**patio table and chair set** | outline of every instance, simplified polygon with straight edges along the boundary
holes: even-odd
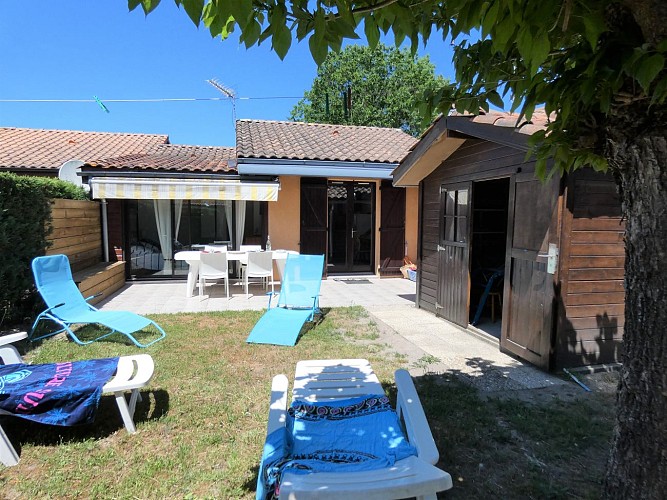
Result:
[[[274,279],[273,265],[275,261],[281,281],[288,254],[297,255],[298,252],[285,250],[263,251],[260,245],[241,245],[238,251],[228,250],[226,245],[203,245],[201,249],[176,252],[173,259],[187,262],[189,266],[188,271],[186,289],[186,298],[192,297],[196,287],[199,286],[199,295],[203,298],[207,281],[215,281],[224,280],[226,295],[229,300],[230,263],[240,263],[241,274],[240,279],[244,286],[245,295],[249,298],[248,288],[250,279],[261,278],[265,284],[266,289],[270,283],[274,292]]]
[[[368,361],[361,359],[304,360],[297,363],[290,403],[288,399],[288,378],[284,375],[274,376],[269,401],[267,433],[259,469],[256,492],[256,499],[339,498],[343,495],[362,496],[367,499],[396,499],[408,497],[436,500],[438,492],[452,488],[451,475],[435,466],[440,457],[411,377],[405,369],[394,372],[398,399],[393,407]],[[29,334],[23,332],[0,337],[0,414],[16,416],[51,425],[73,425],[93,422],[101,393],[114,393],[127,432],[135,433],[134,412],[137,401],[141,400],[140,389],[147,386],[153,376],[154,362],[149,353],[101,359],[37,365],[26,365],[13,343],[24,339],[37,340],[63,331],[80,346],[103,339],[117,332],[123,334],[137,347],[147,347],[167,336],[161,327],[151,320],[131,312],[101,311],[87,303],[74,283],[66,255],[34,258],[32,266],[37,288],[48,308],[37,317]],[[257,256],[258,267],[272,270],[273,261],[282,262],[281,290],[274,305],[271,291],[268,309],[250,332],[247,342],[288,346],[294,345],[304,324],[320,313],[318,299],[325,256],[253,251],[230,252],[205,249],[179,256],[198,273],[201,293],[206,279],[223,279],[228,288],[228,277],[214,278],[215,272],[226,272],[229,261],[245,259],[244,284],[255,274],[252,264]],[[0,424],[0,459],[5,466],[17,465],[20,458]],[[110,330],[92,339],[82,339],[72,325],[90,323],[102,325]],[[146,343],[139,342],[135,333],[148,327],[158,330],[158,337]],[[43,320],[59,324],[60,330],[37,335],[37,327]],[[189,276],[188,289],[191,294],[194,285]]]

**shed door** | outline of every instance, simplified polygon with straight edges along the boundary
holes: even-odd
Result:
[[[469,254],[471,199],[471,182],[440,186],[440,232],[438,248],[438,275],[436,313],[446,319],[464,327],[468,326],[469,291]]]
[[[380,235],[380,261],[382,265],[389,258],[389,265],[401,267],[405,251],[405,200],[406,192],[405,188],[397,188],[392,186],[391,181],[383,181],[381,185],[381,212]]]
[[[501,349],[508,351],[542,368],[549,369],[550,342],[553,328],[554,300],[554,282],[555,264],[548,268],[549,245],[558,249],[558,218],[559,180],[555,178],[545,184],[535,179],[533,173],[515,176],[510,187],[508,246],[506,257]]]
[[[327,235],[327,180],[324,178],[301,178],[301,191],[300,212],[301,216],[300,237],[300,253],[307,254],[326,255]]]

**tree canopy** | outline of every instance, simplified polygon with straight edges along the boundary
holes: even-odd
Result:
[[[319,67],[311,88],[292,110],[290,119],[299,121],[323,123],[400,128],[414,136],[418,136],[424,129],[424,120],[417,107],[427,93],[431,95],[447,83],[442,76],[436,76],[434,66],[427,57],[418,57],[406,49],[399,49],[379,44],[374,49],[367,46],[351,45],[339,52],[330,52]],[[433,119],[434,115],[427,118]]]
[[[282,59],[294,40],[308,42],[313,58],[321,65],[329,51],[339,52],[345,39],[365,38],[371,47],[377,46],[382,34],[392,34],[398,47],[407,41],[415,52],[419,45],[454,40],[456,81],[435,91],[419,105],[424,116],[430,117],[433,109],[449,112],[453,103],[457,110],[475,114],[507,98],[522,119],[529,120],[537,107],[544,106],[551,119],[546,130],[532,135],[538,175],[564,173],[583,167],[612,171],[621,195],[625,227],[625,271],[624,360],[619,385],[617,419],[605,485],[606,498],[664,498],[667,485],[667,337],[663,328],[667,321],[667,195],[667,1],[661,0],[451,0],[177,0],[197,26],[203,21],[213,36],[227,38],[232,31],[240,28],[240,40],[248,47],[268,41]],[[160,0],[129,0],[130,10],[141,4],[146,14],[155,8]]]

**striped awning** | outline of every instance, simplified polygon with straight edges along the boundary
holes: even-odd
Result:
[[[172,199],[195,200],[241,200],[264,201],[278,201],[279,182],[256,182],[236,180],[206,179],[130,178],[96,177],[90,179],[89,183],[91,187],[93,199]]]

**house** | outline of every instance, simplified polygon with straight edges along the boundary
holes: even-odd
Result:
[[[277,176],[281,185],[279,199],[267,207],[268,231],[274,248],[285,248],[311,254],[326,254],[327,273],[381,273],[398,270],[404,256],[416,252],[416,224],[417,188],[400,189],[392,186],[391,172],[417,140],[399,129],[261,120],[238,120],[237,125],[237,166],[239,174]]]
[[[443,116],[436,120],[392,174],[395,187],[419,187],[417,306],[462,327],[496,337],[500,349],[546,369],[620,362],[624,316],[624,224],[621,218],[621,207],[614,180],[608,175],[584,169],[542,182],[536,178],[534,161],[526,158],[528,136],[548,123],[546,115],[537,111],[530,122],[517,122],[517,115],[495,112],[472,116]]]
[[[174,145],[164,136],[145,136],[153,139],[134,148],[100,149],[72,149],[75,144],[86,142],[97,133],[61,131],[41,131],[22,140],[22,148],[33,151],[49,150],[54,158],[44,170],[35,162],[26,162],[15,158],[4,165],[19,165],[22,173],[42,172],[57,176],[59,166],[69,159],[81,160],[78,175],[91,189],[91,197],[101,202],[105,252],[112,257],[118,249],[128,263],[127,276],[135,279],[185,276],[184,264],[173,260],[174,252],[200,244],[226,242],[234,248],[242,244],[265,244],[269,238],[273,247],[327,255],[327,273],[396,273],[405,255],[414,255],[417,247],[417,188],[402,189],[391,186],[391,172],[417,140],[398,129],[239,119],[237,123],[237,143],[235,148]],[[8,148],[8,156],[16,156],[13,148]]]

